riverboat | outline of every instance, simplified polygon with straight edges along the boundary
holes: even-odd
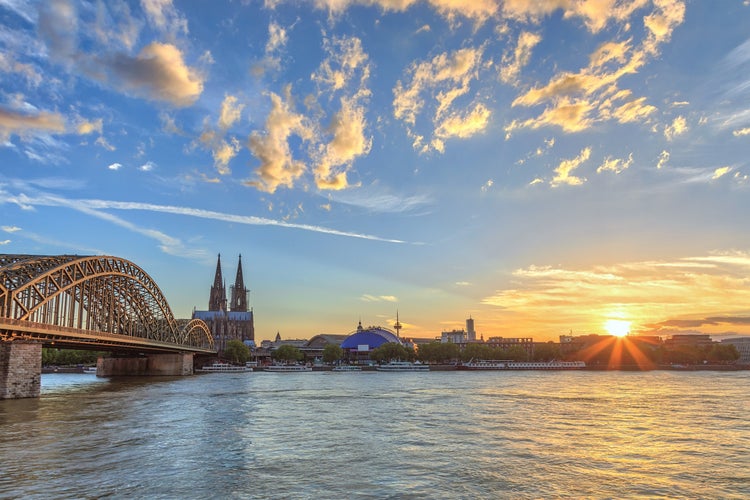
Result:
[[[230,373],[247,372],[251,372],[254,370],[252,368],[245,366],[238,366],[227,363],[216,362],[214,363],[195,370],[196,372],[207,373]]]
[[[97,367],[95,366],[91,367],[84,367],[83,369],[83,373],[88,374],[92,374],[96,375],[97,373]]]
[[[422,372],[429,371],[429,365],[422,364],[417,362],[415,363],[404,361],[392,361],[386,364],[376,366],[376,371],[391,372]]]
[[[264,367],[264,371],[271,372],[285,373],[306,372],[312,372],[312,367],[304,365],[269,365]]]
[[[563,370],[582,369],[586,367],[585,361],[563,361],[535,362],[521,362],[506,360],[480,360],[474,361],[472,360],[457,367],[458,369],[467,370]]]
[[[361,372],[362,370],[361,366],[353,365],[338,365],[333,368],[332,371],[337,372]]]

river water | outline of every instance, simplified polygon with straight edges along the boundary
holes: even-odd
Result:
[[[104,379],[82,374],[44,374],[40,399],[0,401],[0,498],[348,498],[750,498],[750,372],[528,372],[333,373],[329,372],[208,374],[182,378],[138,378]]]

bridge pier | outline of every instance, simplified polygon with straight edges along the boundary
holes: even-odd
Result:
[[[34,398],[40,396],[42,357],[42,344],[38,342],[17,340],[8,342],[0,342],[0,399]]]
[[[193,353],[176,353],[174,354],[150,354],[143,357],[109,357],[99,358],[97,364],[97,376],[103,377],[116,376],[185,376],[193,374]]]

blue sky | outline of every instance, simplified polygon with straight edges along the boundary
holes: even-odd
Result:
[[[218,252],[230,285],[241,253],[259,338],[308,338],[319,333],[347,333],[362,323],[392,326],[398,309],[404,336],[433,337],[473,316],[479,335],[555,340],[561,334],[606,333],[613,320],[635,333],[710,333],[714,335],[750,334],[750,33],[750,1],[480,0],[277,0],[233,2],[110,1],[98,2],[0,0],[0,254],[110,254],[133,261],[156,280],[178,317],[189,317],[193,308],[206,309]]]

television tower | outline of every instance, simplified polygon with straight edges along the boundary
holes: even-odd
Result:
[[[402,327],[402,326],[399,321],[398,310],[397,311],[397,318],[394,326],[395,331],[396,329],[397,337],[400,338],[400,330]]]

